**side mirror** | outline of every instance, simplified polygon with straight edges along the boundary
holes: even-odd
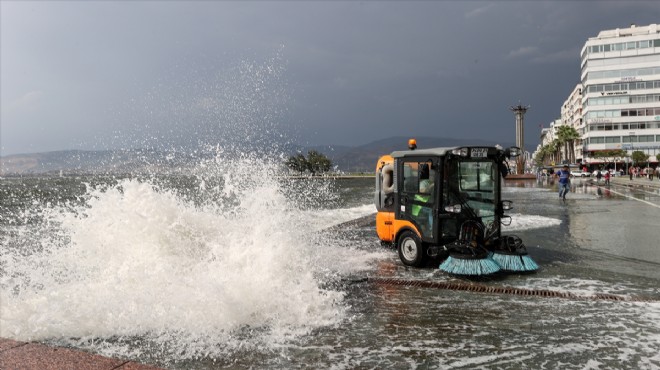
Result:
[[[462,212],[462,206],[459,204],[455,204],[457,205],[451,205],[445,206],[444,210],[450,213],[454,213],[458,214]]]
[[[523,153],[522,152],[521,148],[517,147],[510,147],[505,150],[505,156],[508,158],[514,158],[519,156]]]
[[[502,216],[500,219],[500,223],[505,226],[507,226],[511,225],[512,220],[511,216]]]
[[[502,200],[504,201],[501,201],[502,210],[509,210],[513,209],[513,205],[512,201],[506,200]]]

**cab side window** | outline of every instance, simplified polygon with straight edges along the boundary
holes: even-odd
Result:
[[[435,171],[432,166],[432,162],[424,162],[419,164],[419,184],[417,193],[426,195],[430,196],[429,201],[432,201],[434,197],[434,193]]]
[[[407,162],[403,163],[403,190],[408,194],[404,198],[407,205],[405,209],[408,215],[418,226],[424,238],[432,238],[433,222],[433,216],[432,207],[435,196],[434,195],[436,172],[432,165],[432,161],[421,161],[417,162]]]
[[[420,194],[427,194],[433,196],[434,183],[436,175],[436,170],[432,167],[432,162],[428,161],[429,162],[407,162],[403,163],[403,191],[407,193]]]
[[[418,170],[418,162],[405,162],[403,165],[403,188],[404,192],[411,193],[415,193],[419,187]]]

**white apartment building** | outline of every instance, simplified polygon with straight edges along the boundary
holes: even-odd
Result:
[[[558,119],[550,123],[549,128],[542,128],[540,137],[540,141],[534,153],[531,154],[531,158],[536,158],[537,153],[541,151],[543,147],[551,144],[557,137],[557,128],[561,123],[561,119]],[[547,158],[551,163],[551,165],[555,165],[554,159]]]
[[[582,97],[583,163],[592,164],[600,163],[602,159],[593,158],[593,153],[601,150],[624,149],[630,154],[634,151],[642,151],[648,154],[650,163],[657,163],[656,154],[660,153],[660,25],[653,24],[642,27],[632,25],[628,28],[602,31],[595,37],[588,39],[581,51],[581,67]],[[568,99],[566,110],[574,110],[572,97]],[[566,119],[574,124],[576,119],[567,113]]]
[[[576,163],[583,162],[583,138],[585,137],[586,125],[583,118],[582,99],[582,84],[580,83],[575,86],[572,92],[562,106],[561,111],[561,125],[572,127],[577,131],[580,136],[580,139],[576,140],[574,146],[574,152],[572,157]],[[569,158],[570,156],[564,154],[563,158]]]

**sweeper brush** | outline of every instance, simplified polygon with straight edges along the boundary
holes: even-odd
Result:
[[[528,254],[525,246],[520,238],[516,236],[502,236],[500,243],[499,248],[493,251],[492,258],[504,271],[517,272],[530,272],[538,270],[540,268],[537,264]]]
[[[439,269],[450,274],[457,275],[466,275],[473,276],[488,275],[496,273],[501,270],[500,266],[491,258],[473,259],[466,258],[463,256],[450,256],[445,261],[440,264]]]
[[[444,262],[440,264],[439,269],[448,273],[456,275],[468,275],[473,276],[488,275],[501,271],[500,267],[494,260],[490,258],[490,254],[487,249],[483,246],[483,238],[484,232],[482,224],[473,220],[468,220],[461,225],[461,229],[459,237],[457,241],[447,246],[449,251],[449,256]]]

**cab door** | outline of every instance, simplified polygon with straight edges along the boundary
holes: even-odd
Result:
[[[498,209],[500,202],[500,166],[491,159],[483,157],[463,159],[455,158],[445,160],[444,167],[444,173],[441,191],[443,201],[439,215],[441,225],[440,229],[442,245],[458,239],[460,226],[466,221],[471,220],[479,223],[490,230],[498,231],[502,210]],[[447,209],[455,208],[459,204],[462,209],[457,213],[443,212]]]
[[[435,162],[430,158],[406,158],[398,162],[399,167],[398,172],[400,175],[398,179],[399,197],[399,207],[395,210],[397,218],[407,220],[413,223],[421,233],[422,240],[426,242],[435,242],[437,238],[437,210],[438,190],[439,184],[437,159]]]
[[[446,244],[454,241],[458,238],[459,232],[459,225],[466,219],[462,213],[456,213],[446,210],[462,204],[459,195],[460,191],[458,181],[458,162],[454,159],[449,159],[445,157],[441,164],[442,171],[440,171],[442,175],[439,192],[441,199],[438,214],[438,238],[439,244]]]

